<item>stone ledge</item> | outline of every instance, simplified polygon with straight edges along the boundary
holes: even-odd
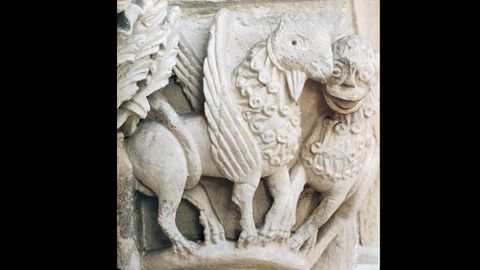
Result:
[[[143,259],[143,270],[181,270],[193,269],[197,270],[230,269],[258,269],[266,270],[270,269],[274,270],[299,270],[310,269],[311,263],[300,253],[291,251],[285,246],[281,246],[275,243],[265,246],[252,246],[248,248],[236,248],[234,242],[227,241],[215,245],[201,246],[197,251],[197,255],[184,258],[174,254],[170,249],[151,252],[146,254]]]
[[[262,0],[170,0],[169,3],[170,6],[177,6],[186,8],[197,7],[221,7],[219,6],[225,7],[234,5],[255,4],[264,4],[287,3],[291,3],[293,0],[272,0],[268,1]],[[294,2],[314,2],[319,0],[298,0]]]

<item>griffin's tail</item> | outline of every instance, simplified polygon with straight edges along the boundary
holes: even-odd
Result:
[[[198,149],[189,131],[182,122],[178,114],[162,94],[156,96],[159,98],[151,99],[151,106],[150,117],[166,126],[177,139],[183,148],[185,156],[187,160],[188,170],[188,176],[185,189],[193,188],[198,182],[202,174],[202,170],[200,156]]]

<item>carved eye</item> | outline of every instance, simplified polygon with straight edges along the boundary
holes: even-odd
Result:
[[[304,42],[302,38],[298,36],[295,36],[291,38],[290,43],[293,47],[297,47],[302,46]]]
[[[340,62],[335,62],[334,64],[334,68],[332,72],[332,76],[333,76],[337,78],[342,78],[344,74],[344,69],[345,71],[344,65]]]
[[[341,84],[346,78],[347,74],[345,71],[346,69],[344,64],[340,62],[336,62],[335,61],[334,66],[332,73],[332,78],[331,76],[332,81],[331,82],[335,84]]]
[[[333,76],[337,78],[340,78],[342,74],[342,70],[337,66],[333,69],[332,76]]]

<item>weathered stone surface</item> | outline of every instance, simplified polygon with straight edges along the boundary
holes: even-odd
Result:
[[[365,200],[365,203],[359,211],[358,216],[359,229],[360,239],[360,244],[366,246],[379,246],[379,181],[379,175],[377,174],[375,178],[374,182]]]
[[[232,196],[233,184],[206,177],[202,181],[207,191],[209,197],[221,223],[222,223],[225,230],[225,235],[227,239],[234,240],[238,238],[241,231],[241,227],[238,221],[240,220],[240,212],[238,207],[231,200]],[[272,199],[267,190],[265,183],[262,180],[254,195],[253,202],[255,206],[253,210],[253,215],[256,226],[260,227],[263,222],[265,215],[272,204]]]
[[[158,225],[157,217],[158,209],[158,200],[154,197],[141,196],[142,229],[143,243],[144,251],[150,251],[168,247],[172,245]],[[203,240],[202,233],[203,229],[199,222],[199,211],[186,200],[182,200],[178,208],[177,214],[176,223],[181,233],[190,240],[195,241]]]
[[[140,255],[138,249],[138,240],[137,236],[138,228],[138,210],[136,206],[136,196],[134,186],[134,182],[131,164],[128,159],[123,142],[123,135],[119,133],[117,136],[117,255],[117,267],[126,270],[140,270]]]
[[[354,6],[355,24],[357,29],[357,33],[366,39],[376,51],[380,49],[380,30],[379,26],[380,2],[379,0],[356,0],[352,1]]]
[[[119,140],[118,155],[118,268],[123,269],[333,269],[345,270],[375,265],[375,260],[361,254],[355,263],[357,245],[378,245],[378,175],[378,56],[372,47],[378,50],[378,31],[369,24],[377,26],[378,2],[370,0],[354,1],[350,0],[298,1],[175,0],[167,2],[160,0],[128,1],[117,2],[119,51],[117,103]]]
[[[355,236],[356,232],[353,219],[331,242],[320,259],[311,269],[314,270],[351,270],[355,263],[355,247],[357,243],[355,241]]]
[[[218,244],[200,247],[196,256],[190,256],[179,261],[171,251],[167,250],[149,253],[145,256],[143,265],[145,270],[173,270],[200,269],[204,270],[217,269],[229,269],[242,270],[246,269],[255,270],[276,270],[305,269],[309,269],[309,263],[304,256],[290,250],[280,247],[275,243],[271,243],[265,246],[253,246],[247,249],[240,249],[230,242],[224,242]],[[160,261],[165,264],[159,264]]]
[[[379,197],[380,187],[379,174],[377,174],[371,189],[362,207],[359,212],[358,220],[359,224],[360,244],[367,246],[379,246],[379,205],[380,195]],[[354,1],[355,23],[359,36],[360,35],[370,42],[373,48],[378,51],[379,49],[379,0],[359,0],[358,1]]]

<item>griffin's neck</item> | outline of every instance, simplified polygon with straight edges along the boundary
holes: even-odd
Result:
[[[241,63],[235,71],[235,85],[237,97],[237,101],[240,106],[242,115],[250,130],[258,141],[263,159],[273,166],[281,166],[287,164],[291,159],[298,146],[299,139],[301,134],[300,123],[300,108],[290,96],[286,74],[272,61],[271,56],[268,51],[266,42],[259,42],[251,50],[249,55]]]

